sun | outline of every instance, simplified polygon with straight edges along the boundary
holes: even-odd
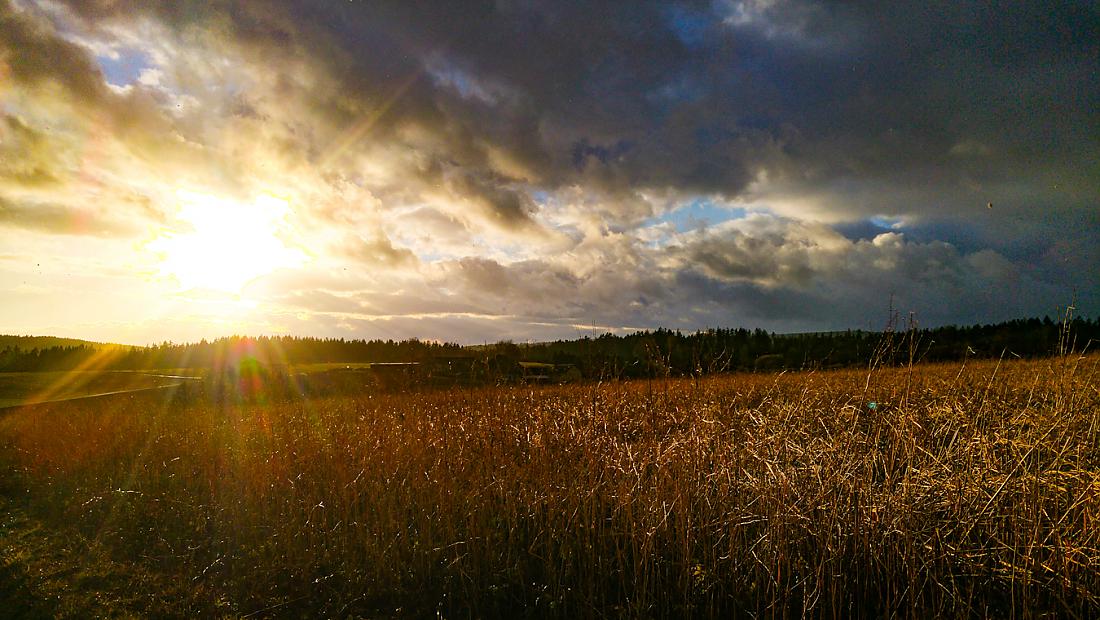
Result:
[[[147,247],[159,257],[159,274],[175,279],[184,290],[199,289],[238,294],[247,283],[280,268],[298,266],[305,258],[301,251],[288,247],[278,235],[290,210],[287,201],[271,196],[263,196],[250,204],[242,203],[211,196],[187,193],[181,195],[181,206],[176,218],[186,225],[183,231],[167,232],[150,242]]]

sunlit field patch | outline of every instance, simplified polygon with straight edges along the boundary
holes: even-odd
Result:
[[[0,419],[6,496],[62,535],[95,541],[116,561],[193,591],[191,614],[330,617],[429,616],[460,617],[839,616],[1096,616],[1100,607],[1100,357],[1068,357],[1050,360],[931,365],[896,369],[748,375],[561,386],[432,390],[243,404],[145,394],[21,409]]]
[[[164,371],[148,373],[121,371],[85,370],[81,371],[31,372],[12,372],[0,373],[0,408],[30,403],[78,398],[101,394],[142,390],[178,385],[182,381]]]

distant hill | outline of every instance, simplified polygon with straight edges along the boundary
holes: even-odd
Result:
[[[71,347],[86,346],[98,349],[122,347],[127,346],[111,343],[102,343],[77,339],[48,336],[28,336],[0,335],[0,351],[11,348],[21,351],[41,350],[56,347]]]

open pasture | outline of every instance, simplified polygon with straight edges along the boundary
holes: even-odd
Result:
[[[0,418],[4,503],[12,526],[0,531],[5,549],[31,525],[90,553],[57,553],[52,590],[25,575],[28,591],[55,592],[53,615],[80,614],[87,599],[121,614],[246,617],[654,617],[827,616],[831,617],[1036,616],[1096,617],[1100,609],[1100,357],[1066,357],[1047,360],[930,365],[907,368],[729,376],[557,386],[432,390],[247,404],[140,394],[21,408]],[[116,587],[75,579],[93,560],[110,564]],[[5,569],[34,560],[6,554]],[[41,603],[13,597],[28,610]]]

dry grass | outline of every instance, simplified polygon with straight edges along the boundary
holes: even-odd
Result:
[[[204,606],[179,613],[262,616],[627,616],[1039,616],[1096,617],[1100,609],[1100,357],[1063,357],[1052,360],[851,371],[527,388],[493,388],[350,397],[258,405],[164,404],[156,394],[26,408],[0,420],[0,438],[15,473],[7,482],[9,496],[25,497],[29,512],[60,528],[74,529],[114,556],[191,592]]]

